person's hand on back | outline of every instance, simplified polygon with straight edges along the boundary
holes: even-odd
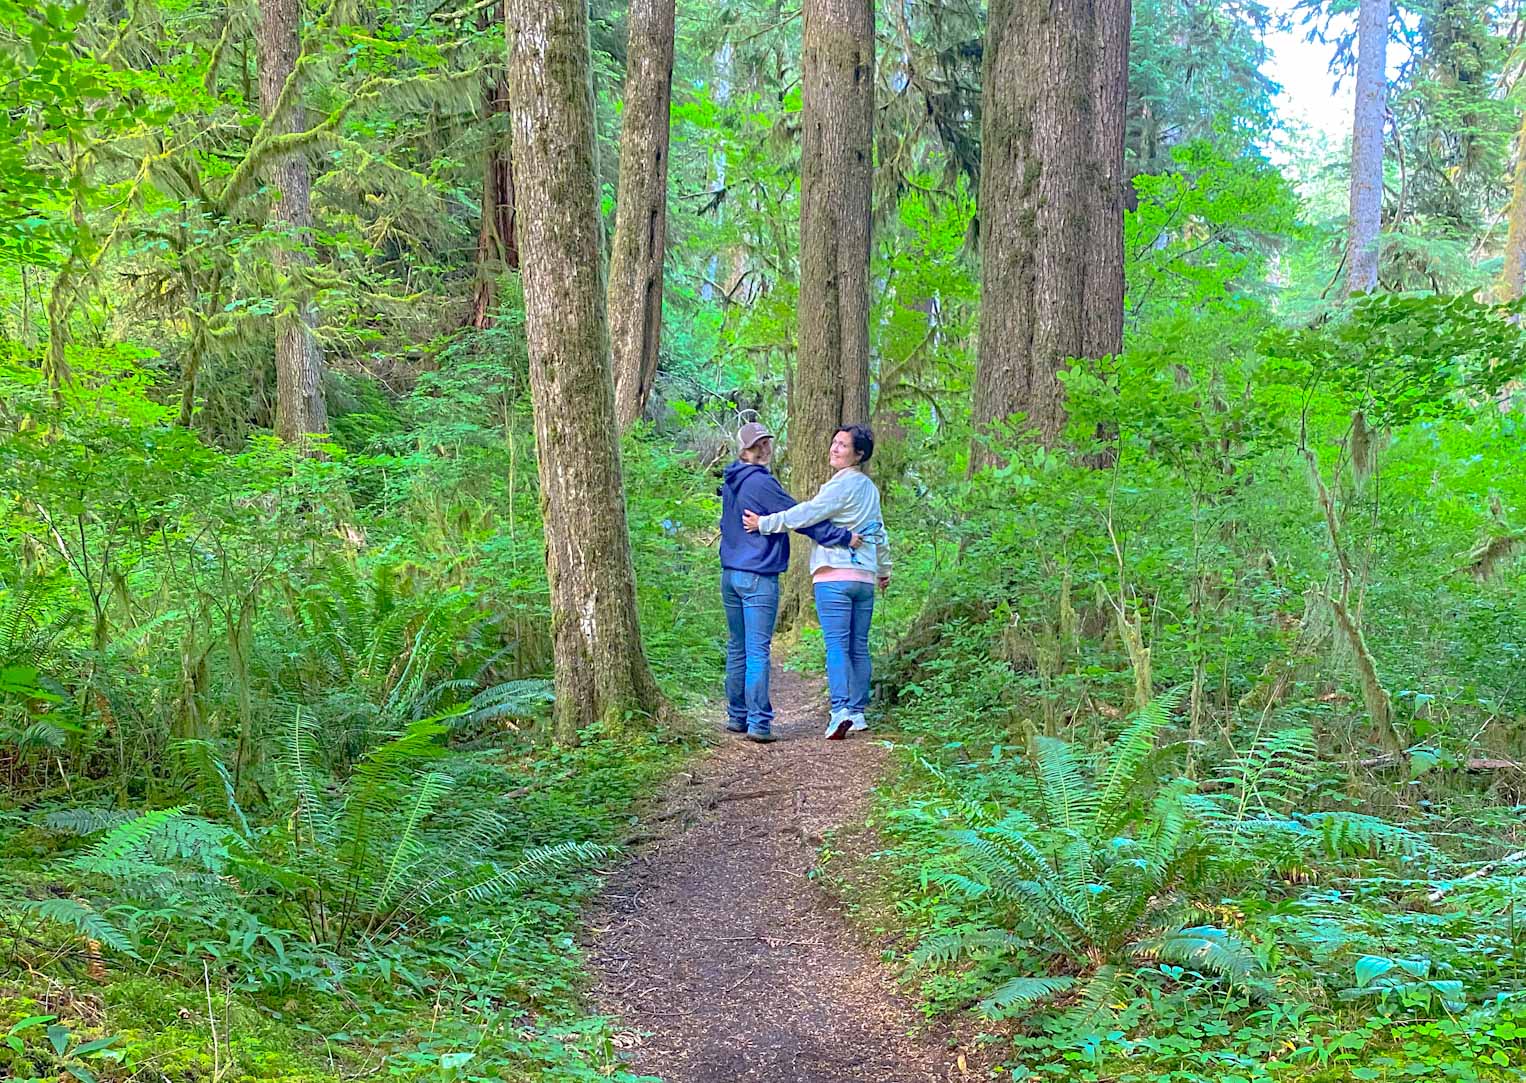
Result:
[[[744,510],[742,517],[744,527],[747,531],[756,533],[759,529],[760,518],[757,513],[751,510]]]

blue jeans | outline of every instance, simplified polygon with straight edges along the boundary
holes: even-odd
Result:
[[[875,598],[875,585],[867,582],[838,581],[816,583],[814,589],[817,612],[825,643],[827,676],[834,722],[846,716],[862,720],[870,695],[871,667],[868,642]]]
[[[729,722],[734,727],[744,725],[753,733],[768,734],[775,714],[770,699],[771,642],[779,610],[779,576],[722,569],[722,597],[729,633],[726,673],[726,688]]]

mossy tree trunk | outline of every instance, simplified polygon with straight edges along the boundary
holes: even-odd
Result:
[[[269,169],[269,181],[279,193],[272,208],[271,228],[285,235],[277,242],[273,261],[279,289],[276,320],[276,396],[275,431],[287,442],[304,445],[309,434],[326,434],[328,426],[323,389],[323,358],[315,332],[317,313],[308,279],[313,223],[309,166],[304,151],[278,156]],[[260,0],[259,81],[262,114],[274,133],[284,134],[304,131],[305,119],[299,88],[292,83],[301,46],[302,0]]]
[[[1500,301],[1512,301],[1520,298],[1526,288],[1526,116],[1523,116],[1515,144],[1515,158],[1508,214],[1508,223],[1502,268],[1495,294]]]
[[[1121,349],[1123,310],[1124,145],[1130,0],[991,0],[985,46],[979,215],[982,268],[982,297],[973,420],[983,432],[972,451],[972,469],[1000,457],[991,445],[991,427],[1018,412],[1048,445],[1058,441],[1067,419],[1058,373],[1069,359],[1110,355]]]
[[[789,482],[797,498],[806,498],[831,476],[827,455],[833,434],[841,424],[869,422],[868,271],[870,248],[875,51],[872,0],[805,0],[803,15],[801,203],[797,359],[789,396]],[[789,576],[781,601],[781,617],[787,621],[801,610],[806,584],[805,540],[797,538]]]
[[[1346,294],[1368,292],[1378,287],[1383,176],[1383,135],[1386,112],[1386,50],[1389,32],[1390,0],[1360,0],[1358,23],[1358,54],[1350,185]]]
[[[622,427],[628,427],[641,417],[656,376],[661,327],[666,224],[670,102],[674,47],[675,0],[632,0],[629,9],[629,30],[615,229],[611,253],[608,305],[617,416]]]
[[[500,70],[487,81],[484,102],[483,188],[476,261],[477,277],[473,293],[470,322],[476,328],[485,329],[493,326],[499,276],[506,271],[519,269],[519,256],[516,232],[513,171],[509,145],[509,95],[506,72]],[[482,13],[484,25],[491,16],[501,23],[503,17],[501,4]]]
[[[664,702],[646,661],[638,625],[606,323],[587,14],[582,0],[507,0],[507,24],[512,141],[532,392],[551,605],[556,696],[555,729],[558,739],[570,744],[585,725],[662,712]]]

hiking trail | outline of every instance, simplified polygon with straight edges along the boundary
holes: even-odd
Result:
[[[590,917],[589,962],[596,979],[594,1004],[619,1022],[616,1040],[636,1072],[677,1083],[928,1083],[979,1078],[945,1031],[929,1030],[911,1000],[896,989],[892,973],[839,912],[831,896],[809,877],[825,833],[862,817],[888,752],[871,731],[835,743],[822,740],[828,710],[821,681],[776,669],[773,684],[778,742],[761,746],[732,734],[676,779],[641,827],[632,859],[610,879]]]

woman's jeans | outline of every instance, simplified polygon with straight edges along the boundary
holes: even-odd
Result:
[[[825,643],[827,675],[834,723],[846,716],[862,721],[870,695],[871,667],[868,642],[875,598],[874,583],[851,581],[816,582],[814,589],[817,612]]]
[[[771,642],[779,609],[779,576],[722,569],[722,597],[729,633],[726,673],[726,687],[729,723],[733,729],[744,726],[756,734],[769,734],[774,715],[770,699]]]

